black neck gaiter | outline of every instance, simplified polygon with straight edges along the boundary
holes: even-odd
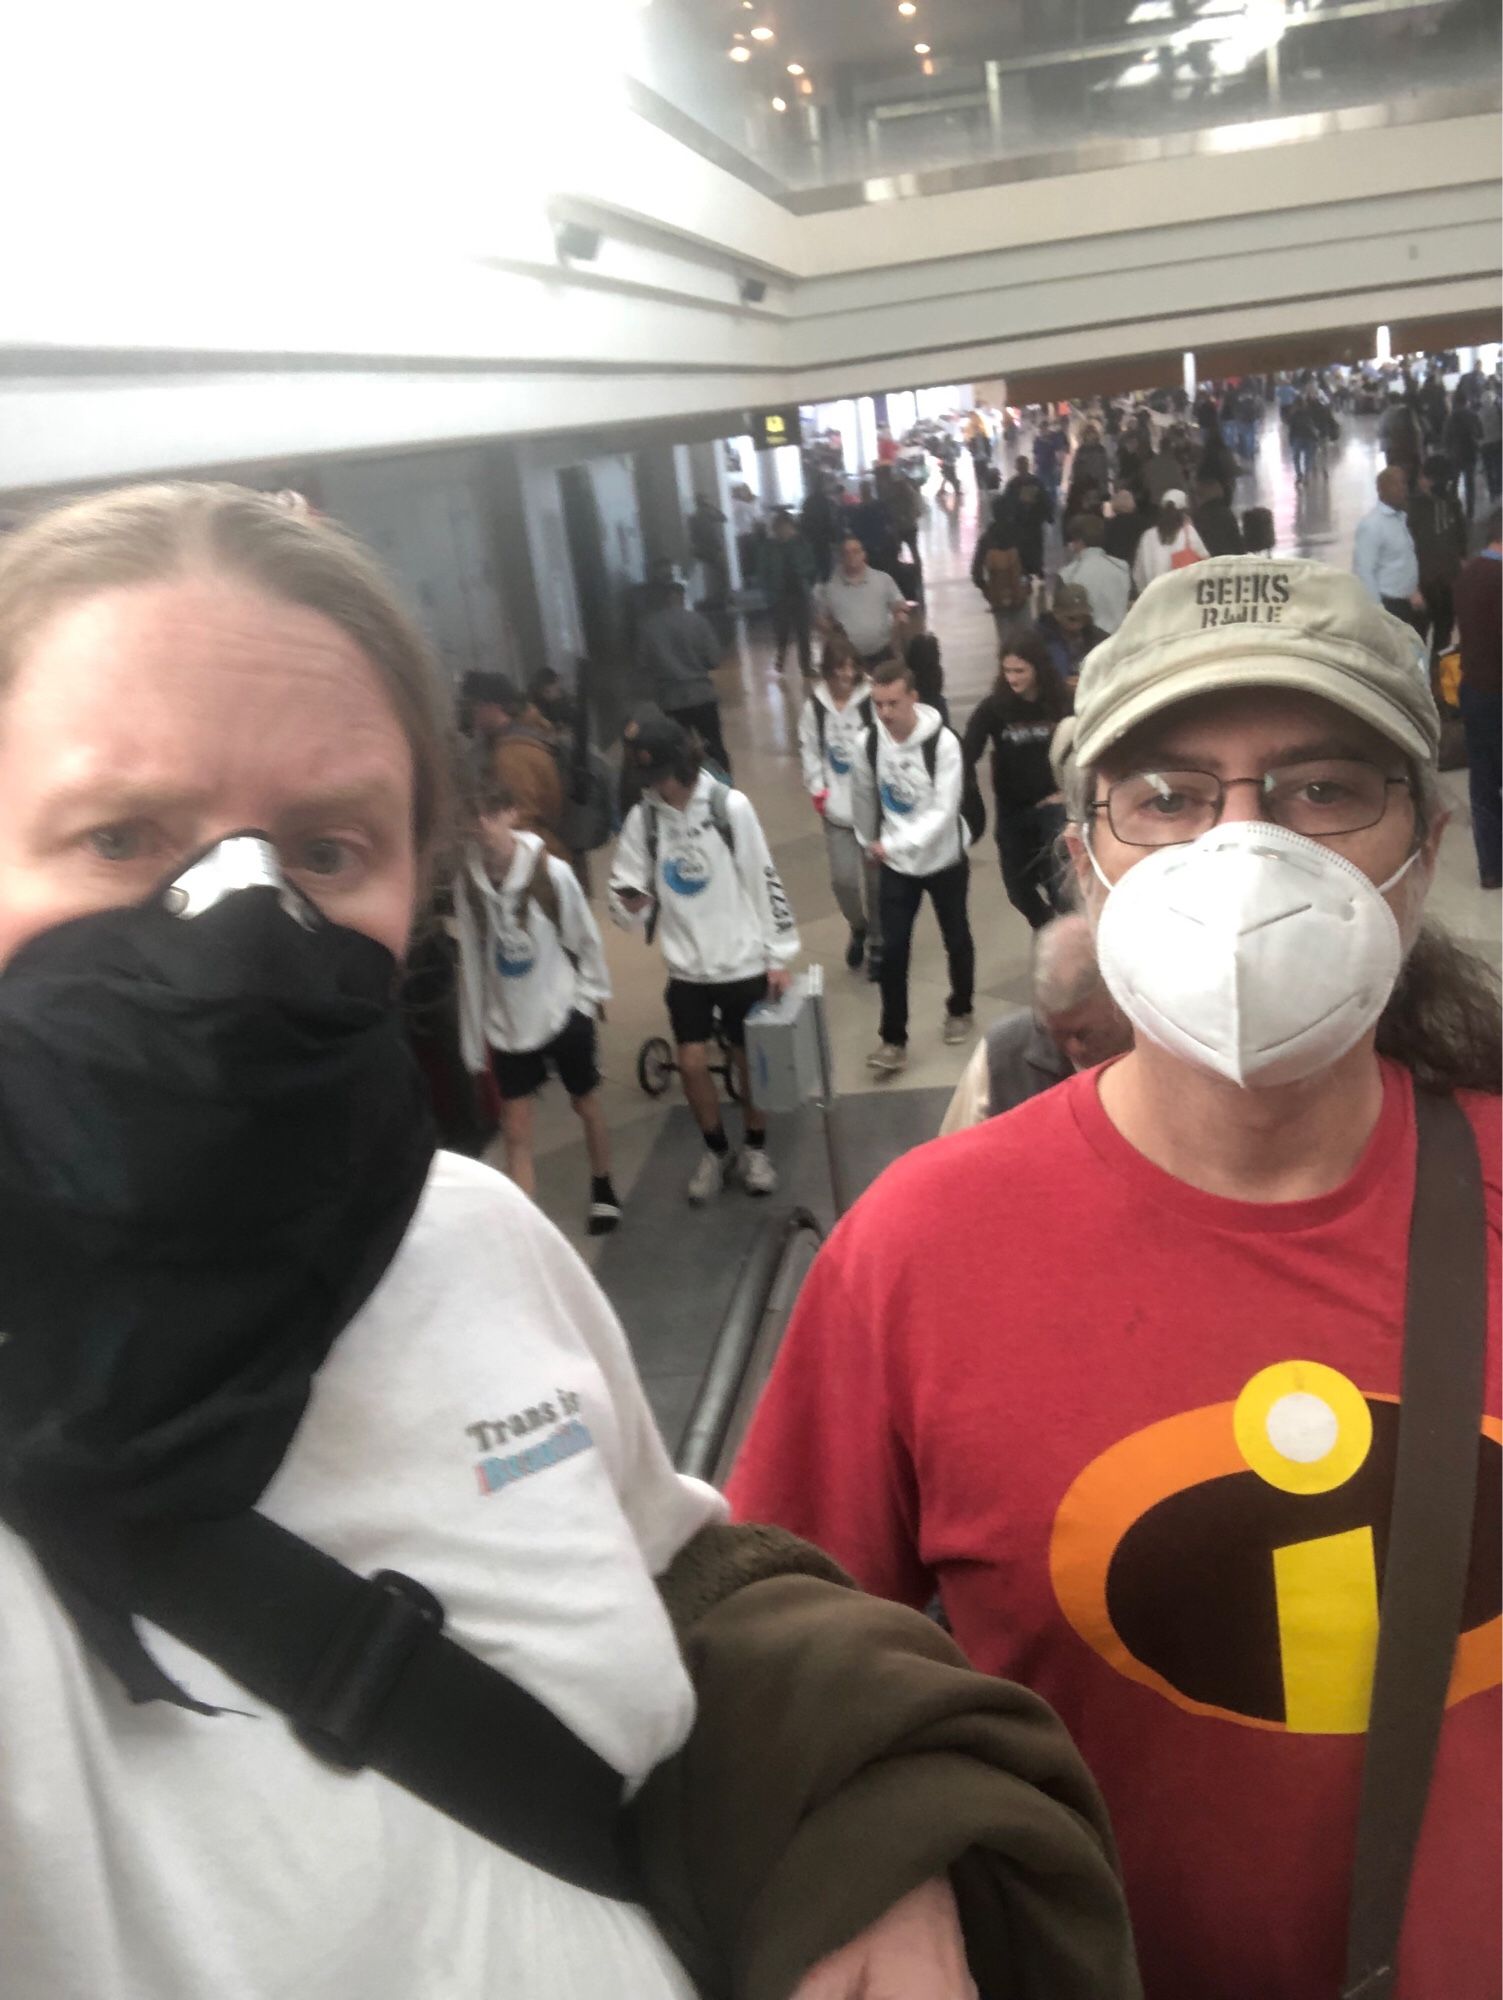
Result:
[[[27,942],[0,974],[0,1516],[28,1540],[85,1638],[137,1699],[186,1700],[140,1646],[131,1621],[130,1538],[144,1528],[229,1516],[253,1506],[280,1464],[305,1409],[315,1371],[394,1257],[420,1198],[434,1151],[425,1096],[395,1009],[395,960],[373,939],[331,923],[285,883],[263,835],[226,839],[143,904],[74,919]]]

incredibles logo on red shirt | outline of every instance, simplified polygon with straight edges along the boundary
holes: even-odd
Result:
[[[1051,1578],[1062,1612],[1087,1644],[1124,1676],[1151,1688],[1181,1708],[1249,1726],[1302,1733],[1361,1734],[1367,1727],[1398,1430],[1397,1399],[1363,1393],[1336,1369],[1293,1360],[1262,1370],[1234,1401],[1185,1412],[1123,1439],[1085,1468],[1060,1503],[1050,1543]],[[1503,1425],[1489,1417],[1480,1440],[1471,1570],[1448,1701],[1453,1704],[1503,1681],[1503,1582],[1500,1578],[1500,1473],[1503,1467]]]

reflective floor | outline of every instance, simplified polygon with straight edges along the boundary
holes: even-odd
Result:
[[[821,830],[799,779],[795,733],[802,692],[795,666],[779,678],[761,633],[743,631],[718,680],[736,782],[755,801],[797,914],[805,955],[825,966],[839,1087],[844,1094],[873,1088],[864,1060],[876,1040],[876,989],[843,968],[846,933],[828,888]],[[1341,441],[1305,488],[1296,488],[1280,427],[1271,420],[1264,430],[1255,474],[1240,479],[1234,505],[1267,504],[1275,515],[1279,550],[1349,568],[1355,524],[1373,503],[1373,479],[1380,462],[1371,418],[1346,418]],[[606,922],[598,887],[595,898],[616,991],[602,1035],[605,1105],[612,1132],[621,1192],[629,1192],[659,1129],[665,1106],[646,1097],[635,1079],[636,1055],[645,1037],[665,1033],[663,965],[657,952]],[[978,525],[976,494],[968,482],[959,504],[930,506],[922,537],[932,628],[941,642],[952,719],[960,728],[996,675],[991,618],[968,576]],[[1026,1002],[1030,931],[1003,896],[992,847],[985,841],[975,852],[970,907],[978,959],[977,1014],[980,1026]],[[915,932],[909,1065],[884,1091],[954,1084],[969,1057],[969,1048],[945,1048],[939,1039],[946,986],[939,936],[927,907]],[[1476,888],[1464,772],[1442,780],[1454,810],[1430,907],[1452,930],[1497,956],[1500,901]],[[539,1197],[547,1212],[579,1243],[586,1170],[578,1128],[557,1086],[550,1086],[538,1108]]]

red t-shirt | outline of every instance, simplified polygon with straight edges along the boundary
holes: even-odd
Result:
[[[939,1589],[957,1640],[977,1666],[1027,1684],[1054,1704],[1096,1776],[1114,1818],[1149,2000],[1331,2000],[1339,1985],[1396,1424],[1415,1143],[1410,1079],[1386,1064],[1382,1115],[1354,1175],[1333,1194],[1292,1204],[1245,1204],[1194,1190],[1149,1163],[1115,1131],[1087,1073],[987,1124],[920,1149],[891,1168],[840,1227],[812,1269],[729,1490],[738,1517],[778,1522],[827,1548],[871,1590],[921,1606]],[[1467,1613],[1406,1926],[1400,1987],[1404,2000],[1485,2000],[1499,1993],[1500,1425],[1491,1417],[1479,1442],[1479,1500]],[[1492,1297],[1497,1300],[1499,1103],[1468,1096],[1488,1184]],[[1486,1409],[1499,1410],[1497,1318],[1493,1321]]]

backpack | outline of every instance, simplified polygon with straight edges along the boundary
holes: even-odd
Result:
[[[589,853],[609,843],[617,829],[615,810],[615,776],[602,754],[589,748],[567,769],[562,744],[557,750],[565,785],[565,803],[559,835],[572,854]]]
[[[653,904],[646,921],[645,938],[649,945],[654,941],[658,922],[657,882],[659,845],[658,812],[645,794],[639,803],[645,815],[649,881],[652,887]],[[718,776],[709,800],[711,822],[734,861],[736,853],[734,832],[730,822],[728,803],[731,786]]]
[[[959,815],[965,831],[965,845],[973,845],[982,837],[986,826],[985,806],[973,772],[963,766],[962,790]],[[920,745],[921,752],[931,785],[936,779],[938,742],[941,731],[937,731]],[[867,758],[877,792],[880,813],[880,787],[877,783],[878,741],[876,726],[873,722],[868,728],[866,738]]]
[[[617,828],[614,812],[615,779],[610,766],[598,752],[588,749],[577,759],[573,747],[554,734],[545,734],[523,723],[514,723],[500,733],[500,740],[529,742],[547,750],[557,766],[563,794],[563,806],[556,835],[572,854],[594,851],[609,842]]]
[[[1173,551],[1168,564],[1171,571],[1178,571],[1200,562],[1203,558],[1199,551],[1187,545]]]
[[[990,547],[985,554],[983,564],[983,593],[994,610],[1008,611],[1022,608],[1028,600],[1028,588],[1017,549]]]

